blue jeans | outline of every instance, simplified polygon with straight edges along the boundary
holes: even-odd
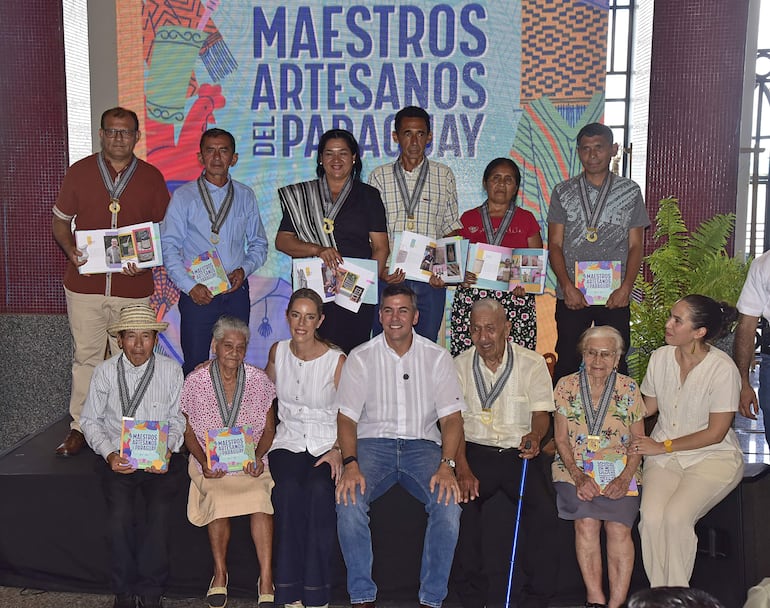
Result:
[[[770,445],[770,354],[760,354],[758,399],[759,405],[762,412],[765,430],[765,436],[769,447]]]
[[[446,294],[446,288],[433,288],[427,283],[410,280],[406,280],[402,283],[414,291],[417,297],[417,306],[419,313],[418,323],[414,326],[416,333],[427,338],[433,342],[437,341],[440,326],[445,314]],[[372,327],[372,337],[381,334],[383,330],[379,318],[379,303],[375,309]],[[379,295],[388,285],[385,281],[379,281]]]
[[[424,504],[428,518],[421,563],[419,598],[421,604],[439,608],[447,594],[447,585],[459,529],[460,506],[451,502],[447,505],[436,502],[436,494],[429,491],[429,481],[438,468],[441,456],[441,448],[431,441],[396,439],[359,439],[357,454],[359,467],[366,480],[366,490],[363,496],[358,493],[356,504],[337,504],[338,535],[347,569],[347,583],[351,603],[372,602],[376,600],[377,588],[372,578],[373,556],[369,523],[369,505],[397,483]]]

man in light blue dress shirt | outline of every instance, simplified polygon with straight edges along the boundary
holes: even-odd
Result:
[[[183,370],[186,375],[209,357],[212,327],[220,316],[227,314],[241,319],[248,324],[250,315],[249,287],[247,277],[263,264],[267,255],[267,241],[255,196],[251,188],[229,177],[229,168],[235,165],[238,158],[232,133],[213,127],[202,134],[198,158],[205,170],[197,180],[184,184],[174,192],[162,225],[161,234],[164,262],[170,277],[180,290],[179,310],[181,318],[180,337],[184,360]],[[193,278],[190,266],[194,258],[215,251],[231,284],[229,289],[216,295],[207,286]]]

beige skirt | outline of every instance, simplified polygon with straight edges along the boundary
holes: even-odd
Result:
[[[222,478],[212,479],[205,478],[199,469],[195,458],[191,455],[188,462],[188,471],[191,481],[189,490],[187,514],[190,522],[199,527],[205,526],[213,520],[257,513],[273,514],[273,507],[271,501],[271,491],[275,484],[267,468],[257,479],[244,473],[229,474]]]

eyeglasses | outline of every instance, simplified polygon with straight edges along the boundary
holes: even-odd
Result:
[[[497,184],[502,183],[507,186],[513,185],[517,182],[513,176],[507,175],[493,174],[489,179],[490,183]]]
[[[593,358],[599,358],[604,361],[608,360],[612,358],[616,355],[617,351],[612,351],[604,349],[600,350],[594,349],[588,349],[583,351],[584,358],[590,357]]]
[[[136,130],[118,129],[110,128],[102,129],[102,131],[106,137],[110,139],[116,138],[119,134],[123,138],[134,138],[137,132]]]

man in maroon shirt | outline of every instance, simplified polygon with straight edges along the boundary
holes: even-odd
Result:
[[[132,111],[117,106],[102,113],[99,134],[102,150],[73,164],[66,173],[53,213],[52,233],[68,259],[64,282],[69,322],[74,344],[70,413],[73,419],[70,432],[55,452],[61,456],[77,455],[85,443],[79,424],[79,419],[88,390],[94,367],[104,359],[108,344],[111,355],[119,351],[117,341],[108,334],[107,327],[116,323],[121,309],[126,305],[139,302],[148,303],[154,287],[151,272],[138,269],[132,262],[119,273],[87,275],[80,275],[77,268],[85,263],[87,254],[77,248],[72,228],[73,220],[77,230],[110,229],[143,222],[161,222],[170,199],[164,178],[158,169],[134,156],[134,147],[141,137],[137,115]]]

